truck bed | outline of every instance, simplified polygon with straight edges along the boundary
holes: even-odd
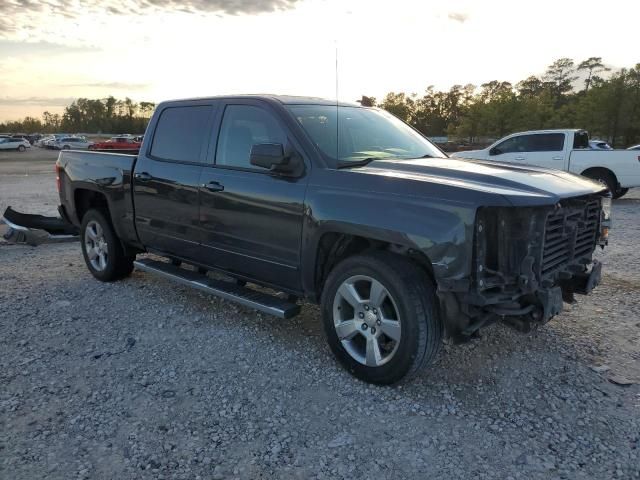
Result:
[[[595,150],[577,149],[570,152],[568,170],[571,172],[582,174],[585,170],[599,166],[607,168],[615,174],[619,183],[622,188],[630,188],[640,186],[640,152],[628,150]]]
[[[72,224],[80,226],[82,214],[76,210],[88,208],[93,197],[97,201],[106,201],[109,207],[110,214],[119,237],[124,240],[137,243],[137,237],[134,224],[134,210],[132,194],[132,175],[137,158],[136,155],[69,150],[60,152],[56,165],[59,183],[61,202],[64,209],[63,213]]]

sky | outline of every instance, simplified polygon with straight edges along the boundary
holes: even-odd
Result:
[[[640,62],[640,42],[637,37],[640,1],[634,0],[525,0],[182,0],[0,0],[0,121],[32,115],[39,117],[44,110],[59,114],[75,98],[129,97],[137,101],[159,101],[176,98],[239,93],[269,93],[319,96],[354,101],[364,95],[382,98],[389,90],[420,94],[430,85],[446,90],[455,84],[480,84],[493,80],[518,81],[532,74],[541,74],[555,58],[570,57],[578,62],[592,56],[600,56],[613,68],[630,67]]]

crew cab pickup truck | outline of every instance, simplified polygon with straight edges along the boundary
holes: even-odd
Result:
[[[265,96],[234,96],[171,101],[160,104],[151,118],[139,155],[62,151],[56,163],[62,215],[79,228],[82,251],[89,271],[100,281],[114,281],[130,275],[134,267],[286,319],[298,313],[302,299],[320,304],[327,341],[339,361],[354,375],[369,382],[388,384],[407,378],[434,359],[445,337],[457,342],[469,339],[482,327],[498,320],[524,331],[549,321],[575,293],[587,294],[600,281],[601,265],[591,257],[596,246],[605,244],[611,200],[605,187],[584,177],[539,167],[449,158],[421,134],[383,110],[308,98]]]
[[[500,139],[486,149],[456,152],[452,157],[534,165],[554,169],[558,169],[582,175],[603,183],[608,187],[614,198],[619,198],[626,194],[629,188],[640,186],[640,155],[626,150],[614,150],[594,149],[590,147],[588,133],[583,130],[569,129],[571,130],[544,130],[515,133]]]

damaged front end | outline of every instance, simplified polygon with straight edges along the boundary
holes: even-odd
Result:
[[[543,207],[497,207],[481,208],[478,212],[475,225],[473,271],[468,292],[458,296],[458,308],[464,320],[458,320],[451,335],[461,340],[469,337],[486,324],[499,320],[523,332],[529,331],[536,326],[547,322],[562,311],[563,302],[574,302],[574,294],[588,294],[601,280],[601,264],[592,257],[597,245],[604,247],[607,242],[610,218],[610,198],[597,195],[566,199],[553,206]]]
[[[1,221],[8,227],[2,236],[8,243],[22,243],[34,246],[44,243],[55,243],[78,240],[79,229],[69,222],[61,207],[59,209],[60,217],[49,217],[40,215],[20,213],[8,207],[5,211]]]

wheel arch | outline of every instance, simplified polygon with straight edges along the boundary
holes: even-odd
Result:
[[[620,185],[617,177],[613,171],[606,167],[597,166],[599,167],[591,167],[584,170],[580,175],[590,178],[590,174],[595,174],[599,172],[605,173],[605,174],[610,176],[613,180],[616,187]]]
[[[97,209],[104,213],[111,222],[110,209],[106,195],[104,193],[94,190],[86,188],[78,188],[74,190],[74,200],[75,214],[78,224],[82,223],[82,220],[87,211],[91,209]]]
[[[83,186],[75,189],[73,193],[75,216],[79,226],[81,225],[83,218],[87,211],[94,209],[98,210],[103,213],[113,228],[125,252],[130,255],[138,253],[142,250],[136,246],[130,244],[127,240],[120,228],[118,222],[114,221],[113,214],[113,208],[109,201],[109,197],[103,192],[89,188]]]
[[[414,246],[402,241],[392,235],[386,235],[382,232],[369,232],[365,235],[344,229],[326,230],[319,236],[313,252],[313,265],[309,265],[311,273],[307,272],[304,286],[307,291],[311,300],[315,302],[319,301],[328,275],[335,266],[346,258],[371,250],[388,251],[409,258],[417,264],[432,281],[436,282],[432,261],[424,252]]]

